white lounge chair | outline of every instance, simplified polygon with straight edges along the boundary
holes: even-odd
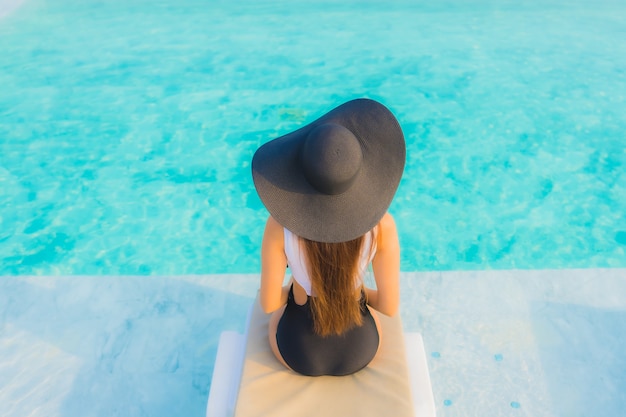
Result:
[[[270,316],[263,313],[256,300],[249,311],[245,334],[229,331],[223,332],[220,336],[207,407],[207,417],[313,416],[340,417],[357,416],[361,417],[390,415],[395,416],[435,417],[435,406],[422,337],[419,333],[403,333],[399,315],[393,318],[380,315],[383,335],[379,354],[370,365],[358,373],[343,377],[304,377],[287,370],[275,359],[267,342],[267,324]]]

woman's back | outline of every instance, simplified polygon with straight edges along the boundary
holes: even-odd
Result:
[[[308,296],[315,295],[312,291],[312,284],[303,243],[301,238],[284,227],[284,249],[288,264],[291,270],[291,273],[294,279],[305,291]],[[357,266],[355,288],[361,285],[369,264],[374,256],[376,249],[375,240],[371,236],[376,232],[372,231],[364,236],[364,240],[360,252]]]
[[[315,332],[323,337],[332,334],[339,335],[353,327],[362,325],[362,306],[358,303],[362,296],[363,278],[375,249],[372,245],[374,230],[350,241],[330,243],[312,241],[295,236],[286,228],[284,235],[284,248],[288,263],[292,268],[293,278],[306,292],[310,299],[310,305]]]
[[[373,249],[371,255],[377,289],[370,289],[360,285],[361,275],[351,282],[349,302],[353,302],[360,319],[358,325],[349,326],[339,334],[330,332],[322,337],[315,327],[315,314],[313,304],[318,297],[308,295],[304,288],[294,278],[285,289],[286,305],[275,312],[270,323],[270,343],[276,356],[286,366],[303,375],[344,375],[355,372],[368,364],[377,353],[380,341],[377,313],[370,306],[381,305],[389,315],[395,313],[399,300],[399,250],[394,220],[390,214],[386,214],[376,228],[376,232],[369,244],[363,245],[360,255],[369,252],[367,246]],[[266,237],[264,241],[264,259],[271,264],[286,263],[288,250],[296,249],[299,255],[296,259],[303,263],[303,271],[308,272],[307,259],[301,238],[294,243],[291,236],[285,239],[284,228],[270,217],[266,226]],[[270,292],[265,288],[269,277],[266,272],[262,279],[262,299],[265,292]],[[277,283],[279,278],[277,273],[275,277]]]

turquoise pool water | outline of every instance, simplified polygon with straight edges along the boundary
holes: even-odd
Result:
[[[626,129],[626,5],[622,2],[505,1],[387,2],[223,1],[31,1],[3,3],[0,29],[0,275],[88,275],[250,273],[259,270],[258,250],[266,213],[254,191],[249,172],[251,155],[261,143],[297,128],[346,100],[363,96],[380,100],[395,112],[405,132],[408,149],[407,168],[391,210],[398,222],[403,250],[403,271],[477,269],[626,267],[626,189],[624,133]]]

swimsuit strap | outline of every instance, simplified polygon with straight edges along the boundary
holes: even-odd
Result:
[[[295,302],[295,299],[293,291],[294,284],[292,283],[289,291],[288,298],[288,303],[300,308],[306,307],[309,303],[309,299],[311,297],[307,295],[307,300],[305,304],[301,305]]]

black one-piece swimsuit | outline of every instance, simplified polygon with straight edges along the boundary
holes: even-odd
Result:
[[[361,310],[363,318],[363,325],[354,327],[340,335],[321,336],[314,333],[312,313],[308,296],[305,305],[299,305],[294,301],[293,284],[290,290],[286,307],[277,327],[276,339],[281,355],[290,368],[303,375],[312,376],[330,375],[337,376],[349,375],[362,369],[369,364],[377,352],[379,341],[379,336],[374,319],[366,305],[364,293],[361,298]]]

